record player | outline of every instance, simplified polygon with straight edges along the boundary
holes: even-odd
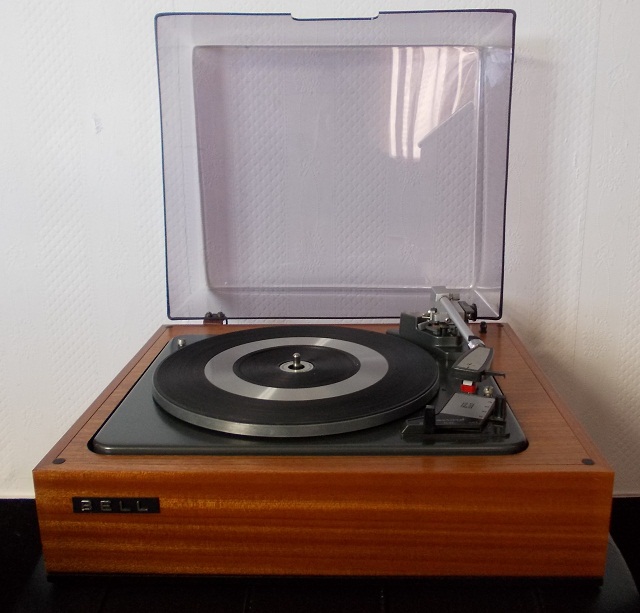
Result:
[[[46,569],[51,576],[90,573],[128,573],[200,575],[603,576],[614,474],[508,325],[492,321],[501,318],[508,134],[515,15],[510,11],[385,13],[368,20],[297,20],[288,15],[163,14],[155,18],[162,122],[169,318],[190,321],[162,327],[33,471]]]

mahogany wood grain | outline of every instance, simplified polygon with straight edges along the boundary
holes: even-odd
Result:
[[[613,472],[508,325],[490,323],[485,342],[495,349],[494,368],[508,373],[500,383],[530,443],[527,451],[509,456],[333,456],[329,457],[115,456],[93,454],[86,444],[171,337],[192,333],[224,333],[239,329],[233,326],[173,326],[162,328],[34,470],[36,497],[45,559],[49,573],[133,573],[287,575],[552,576],[599,577],[604,571],[613,480]],[[73,514],[70,502],[72,497],[160,497],[160,514]],[[385,326],[365,326],[383,332]]]

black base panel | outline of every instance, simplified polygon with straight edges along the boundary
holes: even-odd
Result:
[[[452,613],[568,613],[635,613],[640,608],[640,597],[627,567],[614,542],[610,540],[604,581],[565,579],[437,578],[222,578],[128,577],[50,578],[54,581],[47,582],[44,566],[41,559],[12,610],[16,612],[48,612],[77,611],[101,613],[131,611],[212,611],[244,613],[287,611],[350,613],[423,613],[427,611],[440,611]]]
[[[97,453],[124,455],[361,455],[502,455],[517,453],[526,449],[528,442],[512,411],[507,407],[506,437],[480,440],[451,440],[425,443],[404,441],[400,435],[406,422],[404,418],[384,425],[353,432],[328,436],[275,440],[239,436],[215,432],[186,423],[166,413],[152,400],[152,382],[155,369],[162,360],[176,350],[175,338],[165,347],[90,442],[90,448]],[[207,337],[200,335],[182,336],[189,344]],[[419,417],[419,412],[409,417]]]

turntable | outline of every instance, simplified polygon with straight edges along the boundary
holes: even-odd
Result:
[[[296,20],[287,15],[168,14],[157,16],[156,27],[162,122],[169,318],[200,321],[163,326],[34,470],[35,495],[48,574],[121,573],[208,575],[603,576],[614,474],[507,324],[485,322],[501,318],[508,130],[515,15],[509,11],[385,13],[372,20]]]

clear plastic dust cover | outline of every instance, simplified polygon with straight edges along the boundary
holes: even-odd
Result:
[[[169,317],[185,319],[203,317],[206,312],[223,312],[228,318],[398,318],[402,311],[424,311],[429,305],[429,288],[444,285],[478,307],[479,318],[498,318],[501,313],[509,115],[515,15],[510,11],[461,11],[453,12],[381,13],[375,19],[300,20],[284,14],[160,14],[156,23],[162,127]]]

